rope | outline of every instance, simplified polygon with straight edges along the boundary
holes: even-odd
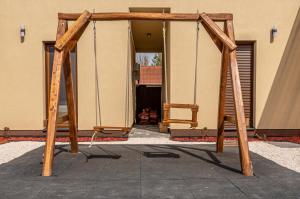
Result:
[[[128,127],[129,125],[129,71],[131,55],[131,29],[130,22],[128,22],[128,33],[127,50],[127,58],[126,75],[126,83],[125,104],[125,127]]]
[[[95,105],[96,109],[95,116],[95,126],[97,126],[99,120],[99,125],[100,127],[102,123],[101,118],[101,113],[100,100],[99,83],[98,70],[97,53],[97,38],[96,34],[97,34],[96,26],[96,22],[94,19],[93,24],[93,40],[94,58],[95,78]],[[96,136],[98,132],[96,131],[95,130],[92,136],[91,141],[89,147],[92,147],[94,139]],[[95,14],[95,9],[94,12]]]
[[[94,53],[95,73],[95,90],[96,96],[95,94],[96,118],[96,127],[98,124],[98,115],[99,117],[99,123],[100,127],[102,123],[101,120],[101,114],[100,109],[101,111],[100,105],[99,86],[98,70],[97,61],[97,47],[96,40],[97,42],[96,33],[96,21],[93,21],[94,44]],[[128,31],[127,56],[126,78],[125,101],[125,119],[124,123],[125,127],[129,127],[129,70],[130,66],[131,50],[130,39],[131,41],[131,29],[130,24],[129,22]],[[89,148],[91,148],[93,144],[93,142],[98,132],[98,131],[95,130],[92,136],[91,141]]]
[[[96,21],[93,21],[93,25],[94,41],[94,52],[95,76],[95,97],[96,115],[96,119],[95,123],[97,127],[98,123],[98,117],[99,119],[99,125],[101,126],[102,123],[101,118],[101,112],[100,101],[99,82],[98,71],[97,54],[97,45],[96,40],[97,42],[96,31]]]
[[[197,96],[197,80],[198,64],[198,51],[199,35],[199,25],[200,21],[197,21],[196,34],[196,47],[195,54],[196,52],[195,57],[195,64],[194,79],[194,96],[193,103],[196,104]],[[199,11],[197,11],[197,14],[199,14]]]
[[[166,58],[167,60],[166,53],[166,24],[164,20],[163,25],[163,42],[164,48],[163,52],[164,56],[164,76],[165,92],[165,99],[166,103],[169,103],[168,94],[168,86],[167,71],[167,62]]]

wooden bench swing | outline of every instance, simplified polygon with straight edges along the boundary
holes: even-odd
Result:
[[[170,125],[170,124],[174,123],[181,124],[189,124],[192,129],[196,128],[198,125],[197,119],[197,115],[199,107],[196,103],[197,91],[197,74],[198,68],[197,70],[198,64],[198,52],[199,30],[199,26],[200,20],[197,20],[196,37],[196,46],[195,57],[194,78],[194,93],[193,104],[185,104],[171,103],[169,102],[168,93],[169,93],[168,88],[168,80],[167,82],[168,77],[166,72],[164,74],[165,97],[165,101],[166,101],[163,106],[163,119],[162,123],[163,127],[160,126],[160,130],[161,132],[165,132]],[[192,118],[190,119],[174,119],[170,118],[170,110],[175,108],[180,109],[190,109],[192,113]],[[163,51],[164,59],[164,71],[168,71],[167,70],[167,59],[166,54],[167,56],[166,47],[166,31],[165,20],[163,23],[163,35],[164,53]]]
[[[130,57],[131,47],[129,43],[129,42],[131,38],[131,29],[129,26],[128,31],[128,38],[127,55],[126,76],[126,80],[125,107],[125,120],[124,125],[123,127],[115,126],[106,126],[102,125],[101,116],[101,105],[100,101],[99,80],[97,56],[97,39],[96,22],[97,21],[93,20],[93,36],[94,58],[95,80],[95,92],[96,120],[94,128],[93,126],[94,134],[92,135],[90,147],[92,146],[94,138],[99,134],[103,136],[107,135],[113,138],[115,133],[112,132],[121,132],[122,134],[117,133],[119,134],[115,135],[118,137],[122,137],[126,136],[130,133],[131,129],[129,126],[129,81],[130,61]]]
[[[47,135],[44,154],[44,156],[42,176],[51,176],[52,172],[54,149],[55,143],[57,115],[61,77],[61,72],[63,67],[66,85],[69,126],[69,134],[72,153],[78,153],[77,132],[77,124],[74,97],[72,74],[70,63],[70,51],[74,48],[90,21],[136,20],[149,20],[170,21],[195,21],[202,24],[222,54],[222,58],[218,120],[218,131],[216,149],[217,152],[223,152],[224,134],[224,120],[229,118],[224,115],[226,81],[227,77],[227,71],[230,70],[232,82],[233,94],[236,116],[235,121],[237,128],[241,168],[243,175],[248,176],[253,176],[253,171],[249,153],[246,125],[241,89],[238,67],[236,57],[236,47],[233,26],[233,14],[219,13],[208,14],[204,13],[187,14],[183,13],[90,13],[86,10],[82,13],[58,13],[58,20],[59,18],[57,33],[54,56],[50,95],[48,114]],[[193,128],[197,127],[197,116],[198,108],[194,100],[194,104],[176,104],[166,103],[164,106],[164,118],[163,123],[168,126],[171,123],[188,123]],[[188,108],[192,110],[192,120],[179,120],[169,118],[169,110],[172,108]],[[117,127],[95,126],[95,130],[103,131],[105,129],[115,128]],[[224,32],[218,25],[214,22],[224,22]],[[68,29],[67,24],[69,20],[73,21],[76,20],[72,26]],[[125,127],[120,127],[121,131],[126,131]]]

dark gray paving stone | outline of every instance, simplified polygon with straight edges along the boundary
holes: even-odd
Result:
[[[86,197],[90,199],[96,198],[107,199],[136,199],[141,198],[140,181],[136,180],[117,180],[115,181],[103,181],[100,183],[95,183],[91,185],[91,189]]]
[[[39,199],[43,198],[44,199],[63,198],[63,199],[68,198],[79,198],[77,199],[83,198],[87,198],[90,188],[85,184],[80,184],[72,182],[64,183],[56,183],[52,182],[39,191],[39,193],[33,198]]]
[[[142,180],[142,186],[141,184],[142,190],[142,198],[153,199],[194,199],[193,195],[189,190],[184,180]]]
[[[196,199],[197,198],[227,198],[240,199],[247,198],[247,196],[237,187],[226,179],[221,179],[217,178],[213,179],[209,178],[200,178],[198,179],[188,179],[186,180],[187,188],[192,192]]]
[[[17,180],[1,179],[0,184],[1,184],[0,189],[0,198],[3,199],[9,199],[24,198],[28,199],[35,198],[35,197],[45,186],[45,184],[36,181],[26,180]]]
[[[254,177],[250,177],[252,178],[238,179],[232,179],[232,183],[233,183],[243,191],[248,197],[253,198],[274,198],[278,199],[285,198],[299,198],[300,196],[300,186],[298,183],[298,187],[289,187],[287,184],[280,182],[281,180],[279,177],[278,179],[272,178],[274,179],[267,178],[261,177],[263,178]],[[293,179],[289,179],[288,181],[294,181]]]
[[[280,166],[269,160],[262,160],[264,161],[254,162],[253,163],[254,171],[256,175],[256,176],[263,177],[267,177],[265,178],[272,177],[283,177],[281,178],[290,177],[295,177],[300,175],[300,174],[286,168]]]
[[[68,152],[69,146],[60,146],[55,152],[54,173],[52,177],[41,177],[41,162],[43,151],[43,146],[5,164],[0,165],[0,198],[79,198],[178,198],[286,198],[300,198],[299,192],[300,174],[280,166],[256,154],[251,153],[255,173],[256,177],[245,177],[241,175],[238,148],[234,147],[225,148],[225,152],[221,154],[216,154],[214,145],[112,145],[97,145],[90,148],[86,145],[79,146],[81,152],[75,155]],[[114,156],[120,158],[110,158]]]

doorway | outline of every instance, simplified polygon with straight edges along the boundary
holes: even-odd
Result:
[[[135,66],[134,66],[136,73],[134,76],[134,89],[135,122],[135,126],[140,129],[149,129],[149,125],[155,128],[158,133],[158,125],[162,118],[163,105],[165,96],[164,79],[164,51],[163,22],[159,21],[140,21],[131,21],[132,38],[135,51]],[[170,9],[166,8],[131,8],[129,12],[158,12],[156,13],[170,12]],[[168,22],[165,25],[167,31]]]
[[[161,121],[162,103],[162,53],[136,53],[136,62],[139,66],[140,73],[139,78],[136,82],[136,123],[142,125],[157,125]]]

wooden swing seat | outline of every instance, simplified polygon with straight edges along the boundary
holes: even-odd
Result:
[[[98,132],[109,131],[120,131],[126,133],[126,134],[130,132],[131,130],[131,128],[127,127],[121,127],[105,126],[94,126],[93,130]]]
[[[191,125],[191,128],[194,128],[198,126],[197,117],[199,106],[195,104],[187,104],[165,103],[163,107],[164,109],[164,113],[163,122],[162,122],[164,126],[168,126],[172,123],[183,124],[187,124]],[[192,113],[192,118],[191,120],[183,119],[171,119],[170,116],[170,109],[172,108],[191,109]]]

